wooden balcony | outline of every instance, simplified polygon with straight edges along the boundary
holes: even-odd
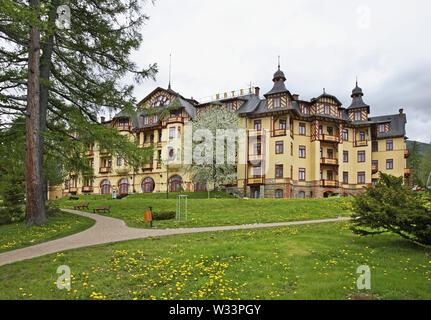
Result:
[[[85,152],[85,156],[89,157],[93,157],[94,155],[94,151],[92,150],[87,151]]]
[[[321,158],[320,161],[321,164],[328,165],[338,165],[338,159],[330,158]]]
[[[116,128],[120,131],[125,131],[129,132],[131,127],[129,126],[131,125],[122,125],[124,126],[119,126]]]
[[[82,188],[82,192],[94,192],[94,187],[92,186],[83,186]]]
[[[378,172],[378,168],[377,165],[373,165],[371,166],[372,170],[372,174],[376,174]]]
[[[77,193],[78,192],[78,188],[76,187],[69,187],[69,193]]]
[[[110,173],[111,168],[109,167],[103,167],[99,168],[99,173],[104,173],[102,174]]]
[[[411,174],[411,169],[409,168],[405,168],[404,170],[404,174],[405,178],[408,178]]]
[[[102,155],[109,155],[110,153],[108,149],[100,149],[99,153]]]
[[[271,136],[274,137],[282,136],[286,136],[286,129],[275,129],[271,132]]]
[[[408,158],[410,155],[410,151],[407,149],[405,149],[404,152],[404,158]]]
[[[247,180],[247,184],[263,184],[264,182],[264,178],[262,175],[261,177],[257,177],[249,178]]]
[[[355,141],[354,144],[355,147],[361,147],[368,146],[368,142],[367,140],[364,140],[360,141]]]
[[[164,120],[163,121],[163,125],[169,124],[172,123],[184,123],[184,118],[180,116],[181,117],[169,117]]]
[[[337,187],[339,186],[339,182],[335,180],[326,180],[324,179],[320,181],[321,186],[324,187]]]
[[[324,142],[328,142],[337,143],[339,142],[339,137],[335,135],[320,134],[319,136],[319,140]]]
[[[157,148],[162,148],[162,142],[158,141],[160,142],[157,142]]]

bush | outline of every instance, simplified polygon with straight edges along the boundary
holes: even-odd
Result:
[[[174,219],[176,216],[176,212],[174,211],[161,211],[157,212],[153,212],[152,215],[152,219],[155,220],[167,220]]]
[[[0,192],[2,196],[3,201],[2,206],[5,206],[0,212],[0,224],[6,224],[23,221],[25,219],[24,204],[24,183],[19,179],[13,176],[2,176],[3,181],[0,187]]]
[[[46,208],[47,215],[48,217],[55,216],[59,215],[61,212],[59,204],[53,201],[51,201],[47,203]]]
[[[354,198],[352,205],[354,213],[352,216],[354,219],[352,229],[354,233],[362,235],[370,235],[391,232],[395,233],[406,239],[420,244],[431,245],[431,196],[428,194],[421,194],[412,192],[408,186],[403,185],[403,180],[404,179],[380,173],[380,178],[378,183],[372,187],[367,187],[364,193]]]

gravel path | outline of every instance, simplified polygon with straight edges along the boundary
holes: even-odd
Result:
[[[0,254],[0,266],[23,260],[29,259],[67,250],[108,243],[136,239],[151,237],[207,232],[229,230],[249,229],[295,225],[319,223],[348,220],[351,218],[324,219],[318,220],[257,224],[226,226],[191,228],[165,229],[143,229],[127,227],[123,220],[85,212],[64,209],[63,211],[76,214],[96,220],[95,224],[87,230],[62,238],[32,246],[6,252]]]

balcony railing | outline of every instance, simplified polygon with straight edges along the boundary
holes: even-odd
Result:
[[[163,120],[163,124],[165,125],[169,123],[184,123],[184,118],[180,116],[181,117],[169,117]]]
[[[262,130],[250,129],[248,131],[248,135],[251,136],[261,136],[262,134]]]
[[[122,175],[127,174],[130,172],[130,168],[126,167],[122,168],[120,168],[116,169],[117,174],[118,174]]]
[[[130,131],[130,125],[121,125],[123,126],[119,126],[117,127],[119,131]]]
[[[286,129],[274,129],[272,132],[272,137],[283,136],[287,135],[286,134]]]
[[[103,167],[99,168],[99,173],[109,173],[111,169],[110,167]]]
[[[407,149],[405,149],[404,152],[404,157],[407,158],[410,156],[410,151]]]
[[[261,154],[251,154],[248,156],[248,160],[251,161],[256,162],[258,161],[262,161],[263,159],[263,155]]]
[[[109,150],[107,149],[100,149],[100,152],[99,152],[102,156],[102,154],[105,155],[109,154]]]
[[[70,193],[74,193],[78,192],[78,188],[76,187],[69,187],[69,191]]]
[[[330,158],[321,158],[320,161],[321,164],[332,165],[338,165],[338,159]]]
[[[153,163],[151,162],[152,163],[144,164],[142,167],[142,169],[145,170],[149,170],[153,169]]]
[[[322,179],[321,182],[321,186],[326,187],[337,187],[339,186],[339,182],[335,180],[328,180]]]
[[[264,177],[262,176],[260,177],[255,177],[246,179],[248,180],[247,183],[250,184],[263,184],[264,182]]]
[[[410,176],[411,174],[411,169],[409,168],[405,168],[404,171],[404,175],[406,178]]]
[[[82,192],[94,192],[94,187],[92,186],[83,186],[82,188]]]
[[[158,141],[160,142],[157,142],[157,148],[162,148],[162,142]]]
[[[355,141],[354,144],[355,147],[359,147],[368,146],[368,141],[366,140],[357,140],[359,141]]]
[[[335,135],[320,134],[319,136],[319,140],[322,141],[329,142],[333,142],[338,143],[339,141],[339,137]]]

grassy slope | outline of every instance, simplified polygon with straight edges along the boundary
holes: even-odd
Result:
[[[39,226],[26,226],[24,222],[10,224],[0,226],[0,253],[52,240],[70,235],[84,230],[94,225],[95,221],[91,219],[84,217],[62,212],[55,216],[51,216],[46,224]]]
[[[247,224],[305,220],[328,218],[336,218],[340,216],[349,216],[350,212],[345,209],[350,200],[345,198],[315,199],[239,199],[235,198],[219,199],[188,199],[188,221],[179,223],[174,220],[158,221],[153,221],[153,228],[167,228],[213,226]],[[82,202],[89,202],[90,209],[106,204],[111,205],[111,213],[100,213],[124,220],[129,227],[148,228],[149,224],[143,221],[144,212],[151,206],[154,211],[176,211],[176,199],[163,199],[164,194],[146,195],[138,194],[119,200],[114,200],[101,196],[81,196],[79,200],[68,200],[68,198],[57,200],[61,208],[70,208]]]
[[[368,265],[371,269],[371,291],[363,292],[384,299],[431,299],[431,250],[418,247],[393,235],[384,235],[362,238],[349,231],[345,222],[251,230],[228,231],[136,240],[69,251],[0,267],[0,299],[149,299],[180,298],[189,299],[346,299],[350,296],[359,293],[356,287],[356,268],[361,265]],[[70,291],[57,289],[55,282],[58,276],[56,270],[59,265],[69,265],[72,273],[72,287]]]

